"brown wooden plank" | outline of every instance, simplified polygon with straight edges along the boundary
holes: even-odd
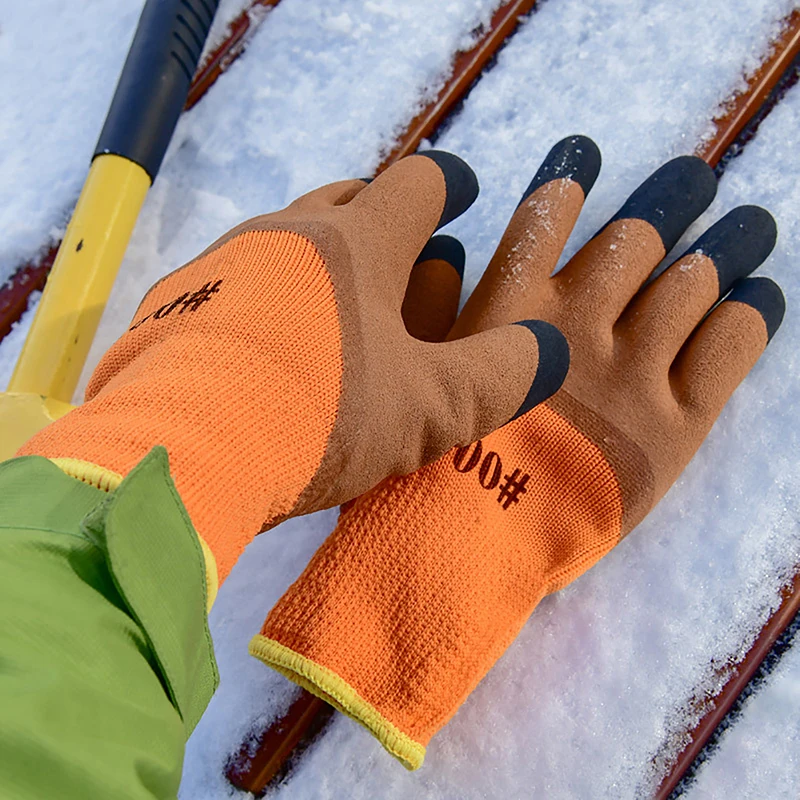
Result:
[[[377,175],[401,158],[416,152],[421,142],[432,135],[457,104],[463,99],[471,85],[480,75],[483,69],[517,27],[522,16],[533,10],[537,0],[512,0],[501,5],[495,12],[490,22],[482,31],[473,47],[455,55],[449,77],[437,95],[406,127],[392,150],[377,169]]]
[[[59,247],[55,246],[50,248],[40,261],[27,264],[20,268],[4,286],[0,287],[0,342],[9,333],[14,323],[19,320],[28,306],[31,294],[35,291],[43,289]]]
[[[800,609],[800,571],[792,583],[783,590],[781,604],[762,629],[751,648],[739,663],[725,669],[728,679],[719,693],[707,701],[706,711],[695,727],[689,733],[690,741],[679,755],[662,782],[655,796],[656,800],[667,800],[711,737],[717,727],[757,672],[779,637],[792,622]]]
[[[299,696],[293,703],[286,714],[271,725],[259,740],[256,751],[252,754],[250,742],[243,743],[239,751],[229,764],[227,771],[228,778],[235,786],[258,786],[263,787],[280,772],[284,764],[305,735],[314,724],[321,722],[333,713],[333,709],[321,700],[302,689]]]
[[[281,0],[252,0],[249,6],[229,24],[228,33],[225,38],[200,65],[195,75],[187,97],[185,110],[189,110],[200,100],[219,77],[244,51],[250,38],[266,15],[267,11],[279,4]]]
[[[724,105],[724,112],[715,119],[716,131],[714,136],[699,145],[695,152],[713,166],[717,164],[736,138],[755,115],[800,51],[800,10],[795,9],[784,21],[781,34],[774,42],[770,52],[765,56],[756,72],[748,77],[746,89],[739,93],[735,93]]]

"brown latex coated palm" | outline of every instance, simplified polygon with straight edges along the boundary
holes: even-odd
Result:
[[[596,145],[584,137],[572,137],[553,148],[523,197],[485,274],[467,302],[450,335],[452,341],[529,317],[544,318],[565,332],[573,359],[564,387],[550,399],[495,432],[406,477],[390,479],[356,501],[301,576],[278,603],[251,644],[251,653],[360,721],[408,768],[420,766],[429,738],[444,725],[512,641],[541,598],[577,577],[603,556],[653,507],[692,457],[731,393],[756,361],[782,319],[784,302],[779,288],[766,278],[746,278],[770,253],[777,233],[770,214],[756,207],[737,207],[710,229],[680,259],[649,284],[648,278],[714,196],[717,184],[711,169],[698,158],[682,157],[667,163],[635,191],[616,216],[556,274],[552,274],[601,163]]]
[[[435,344],[414,339],[405,329],[400,311],[413,264],[434,231],[468,209],[478,193],[477,180],[469,167],[454,155],[431,151],[401,160],[370,183],[358,180],[331,184],[303,196],[283,210],[249,220],[223,236],[192,261],[158,282],[146,295],[127,331],[103,357],[89,383],[86,403],[36,435],[20,452],[62,459],[77,476],[91,481],[97,467],[125,476],[156,444],[169,452],[170,470],[195,527],[213,554],[222,580],[253,535],[286,518],[342,503],[366,491],[388,475],[405,474],[439,457],[451,447],[484,435],[557,390],[567,370],[568,352],[563,337],[546,323],[507,326],[453,343]]]
[[[550,219],[569,220],[580,205],[552,185],[535,189],[522,201],[507,230],[493,260],[449,335],[453,339],[496,326],[521,314],[538,315],[562,329],[574,353],[569,374],[560,392],[546,404],[574,425],[596,446],[612,469],[620,487],[623,510],[622,535],[630,531],[670,488],[702,442],[734,389],[749,372],[782,319],[784,306],[781,290],[766,278],[741,281],[764,261],[775,246],[776,226],[769,212],[754,206],[737,207],[713,226],[653,282],[644,285],[692,222],[709,206],[716,192],[716,177],[702,159],[685,156],[669,161],[638,188],[612,220],[555,275],[556,261],[572,226],[547,231]],[[508,281],[510,274],[524,274],[524,281]],[[552,241],[552,250],[542,246],[542,239]],[[735,291],[717,307],[735,284]]]
[[[454,237],[446,235],[438,235],[431,238],[419,256],[411,272],[402,307],[402,316],[407,332],[414,338],[425,342],[440,343],[445,341],[457,318],[465,266],[465,251],[460,241]],[[357,497],[342,504],[340,512],[345,513],[356,502]]]

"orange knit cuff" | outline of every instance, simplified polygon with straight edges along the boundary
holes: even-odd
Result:
[[[616,476],[600,449],[560,415],[545,404],[470,447],[455,450],[436,463],[409,476],[389,480],[355,502],[298,580],[275,606],[250,651],[308,689],[336,704],[364,724],[407,766],[419,767],[429,738],[446,723],[512,641],[542,596],[575,578],[619,542],[622,520],[622,499]]]

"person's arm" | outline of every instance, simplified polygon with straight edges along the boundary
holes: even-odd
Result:
[[[175,798],[178,790],[185,742],[216,688],[218,679],[208,627],[205,567],[200,544],[170,477],[166,451],[156,447],[122,480],[100,470],[88,477],[103,489],[80,481],[48,459],[22,456],[0,466],[0,796],[20,800],[58,796],[59,800]]]
[[[12,609],[0,617],[0,709],[0,797],[131,798],[175,797],[180,777],[184,743],[212,694],[218,680],[204,612],[208,598],[202,549],[169,475],[166,450],[157,447],[122,481],[120,476],[82,462],[25,456],[0,465],[0,609]],[[464,263],[464,249],[453,237],[433,236],[412,270],[402,312],[409,333],[424,341],[441,341],[456,318]]]
[[[551,325],[509,325],[452,343],[432,344],[409,335],[400,312],[413,266],[434,231],[466,210],[478,194],[477,179],[466,164],[451,154],[429,151],[402,160],[373,181],[345,181],[310,192],[282,211],[249,220],[214,242],[203,254],[156,283],[142,301],[129,328],[101,360],[87,388],[87,401],[34,436],[17,455],[42,457],[6,463],[2,513],[0,612],[4,652],[0,658],[0,699],[4,699],[0,745],[13,740],[1,757],[11,797],[173,797],[177,789],[184,741],[212,694],[216,679],[204,608],[253,536],[286,518],[347,502],[390,474],[402,474],[499,426],[554,391],[567,372],[568,354],[562,337]],[[42,471],[11,481],[20,469]]]

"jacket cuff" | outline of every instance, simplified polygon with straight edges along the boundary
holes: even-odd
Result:
[[[110,573],[132,616],[146,633],[173,703],[180,713],[188,736],[197,724],[219,683],[219,677],[207,620],[208,592],[205,557],[201,543],[172,481],[166,448],[154,447],[122,481],[113,493],[84,518],[81,529],[105,554]]]
[[[3,526],[74,534],[76,530],[102,552],[110,576],[129,616],[134,620],[147,639],[158,672],[172,702],[179,713],[188,738],[220,682],[207,620],[208,595],[207,564],[200,539],[195,531],[170,476],[167,451],[157,446],[123,479],[98,484],[39,456],[19,457],[0,466],[8,492],[1,505]]]

